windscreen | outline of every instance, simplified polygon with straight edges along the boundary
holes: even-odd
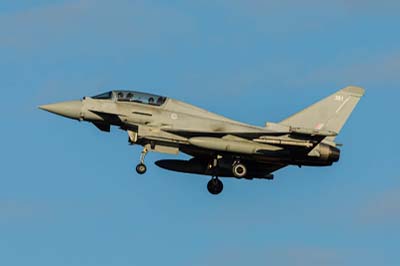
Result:
[[[112,98],[112,92],[108,92],[106,93],[102,93],[104,94],[97,95],[91,98],[95,99],[98,99],[107,100]]]

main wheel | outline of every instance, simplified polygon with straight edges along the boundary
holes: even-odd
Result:
[[[247,170],[246,166],[241,163],[238,163],[234,165],[233,164],[232,171],[235,177],[239,178],[243,178],[247,174]]]
[[[139,174],[143,174],[147,171],[147,167],[143,164],[141,163],[137,165],[136,168],[136,172]]]
[[[218,178],[214,178],[210,180],[207,185],[208,192],[214,195],[220,194],[222,192],[223,188],[223,184]]]

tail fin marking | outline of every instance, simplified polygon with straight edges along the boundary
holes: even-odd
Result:
[[[320,130],[327,130],[339,133],[362,96],[364,95],[365,91],[363,88],[351,86],[340,90],[337,92],[314,104],[288,118],[280,122],[280,124],[293,127],[299,127]]]

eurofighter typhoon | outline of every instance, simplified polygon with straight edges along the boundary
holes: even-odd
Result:
[[[92,97],[85,97],[81,100],[64,102],[40,106],[44,110],[65,117],[94,124],[100,131],[109,132],[112,125],[128,132],[129,143],[143,146],[139,163],[136,168],[138,174],[146,173],[145,156],[149,151],[170,154],[186,153],[191,158],[187,160],[161,160],[154,162],[157,166],[172,171],[211,176],[206,189],[212,194],[220,194],[223,189],[222,176],[241,179],[274,179],[272,173],[288,165],[303,166],[329,166],[338,161],[340,156],[339,144],[334,141],[364,93],[364,89],[351,86],[343,89],[278,123],[267,122],[265,127],[255,126],[235,121],[175,99],[152,94],[133,91],[117,90],[108,92]]]

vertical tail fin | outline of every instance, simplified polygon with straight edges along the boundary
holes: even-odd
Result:
[[[307,108],[280,122],[280,124],[289,126],[307,128],[319,130],[327,130],[339,133],[355,107],[365,92],[364,88],[349,86],[308,107]]]

